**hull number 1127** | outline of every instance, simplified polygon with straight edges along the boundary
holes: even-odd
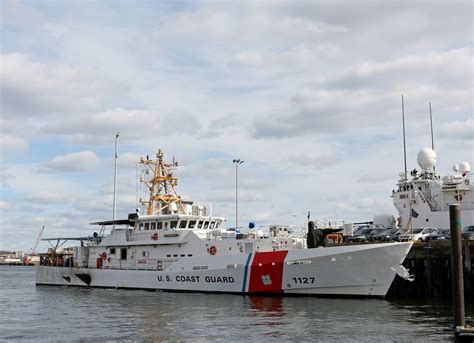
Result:
[[[295,284],[314,284],[315,278],[313,277],[296,277],[292,279]]]

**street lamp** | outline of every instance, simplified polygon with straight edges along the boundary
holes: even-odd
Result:
[[[113,197],[113,220],[112,218],[113,224],[113,229],[115,229],[116,206],[116,192],[117,172],[117,160],[118,156],[117,152],[118,140],[120,134],[118,131],[115,136],[115,145],[114,164],[114,172]]]
[[[244,161],[239,159],[233,159],[233,163],[235,164],[236,168],[236,231],[238,228],[238,166],[243,163],[244,163]]]

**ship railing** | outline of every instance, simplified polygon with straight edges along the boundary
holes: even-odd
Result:
[[[421,191],[417,191],[415,192],[419,195],[423,202],[427,203],[431,210],[432,211],[434,211],[436,207],[436,202],[431,196],[429,199],[426,197],[424,195]]]
[[[126,270],[132,270],[155,271],[161,271],[165,269],[174,262],[178,259],[172,258],[164,258],[160,259],[150,258],[146,258],[130,260],[122,260],[115,258],[110,258],[104,265],[101,269]]]

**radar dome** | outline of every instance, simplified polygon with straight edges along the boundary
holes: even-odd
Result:
[[[470,164],[467,162],[463,162],[459,163],[459,171],[462,173],[469,173],[470,171]]]
[[[456,163],[454,166],[453,164],[453,170],[454,172],[458,172],[459,171],[459,167]]]
[[[437,156],[434,150],[433,150],[429,148],[424,148],[419,151],[417,158],[418,163],[423,170],[432,170],[433,168],[436,164]]]

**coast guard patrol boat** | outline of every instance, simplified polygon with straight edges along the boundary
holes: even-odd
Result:
[[[146,207],[146,214],[135,212],[129,215],[127,219],[93,223],[102,227],[101,232],[90,237],[44,239],[57,242],[49,255],[43,255],[42,260],[36,271],[36,285],[49,285],[180,291],[224,292],[229,293],[268,293],[384,297],[396,274],[407,276],[407,272],[401,265],[411,247],[412,242],[308,248],[304,235],[293,235],[285,227],[271,226],[268,236],[263,236],[255,229],[240,233],[223,228],[224,218],[213,216],[207,208],[182,199],[176,190],[178,179],[172,174],[178,163],[165,163],[163,153],[159,150],[155,159],[143,158],[138,161],[147,171],[141,181],[148,188],[149,200],[140,200]],[[80,246],[66,249],[60,254],[58,248],[73,239],[80,241]],[[109,234],[104,234],[107,227],[113,228]]]
[[[400,173],[400,179],[397,184],[397,189],[392,191],[393,204],[397,209],[400,217],[399,224],[402,228],[407,229],[424,227],[449,228],[449,205],[455,203],[460,204],[462,222],[462,226],[474,225],[474,190],[470,178],[470,163],[462,162],[453,166],[454,174],[442,177],[435,172],[437,157],[435,151],[429,148],[424,148],[419,151],[417,158],[421,171],[413,170],[410,174],[410,180],[405,173]]]

